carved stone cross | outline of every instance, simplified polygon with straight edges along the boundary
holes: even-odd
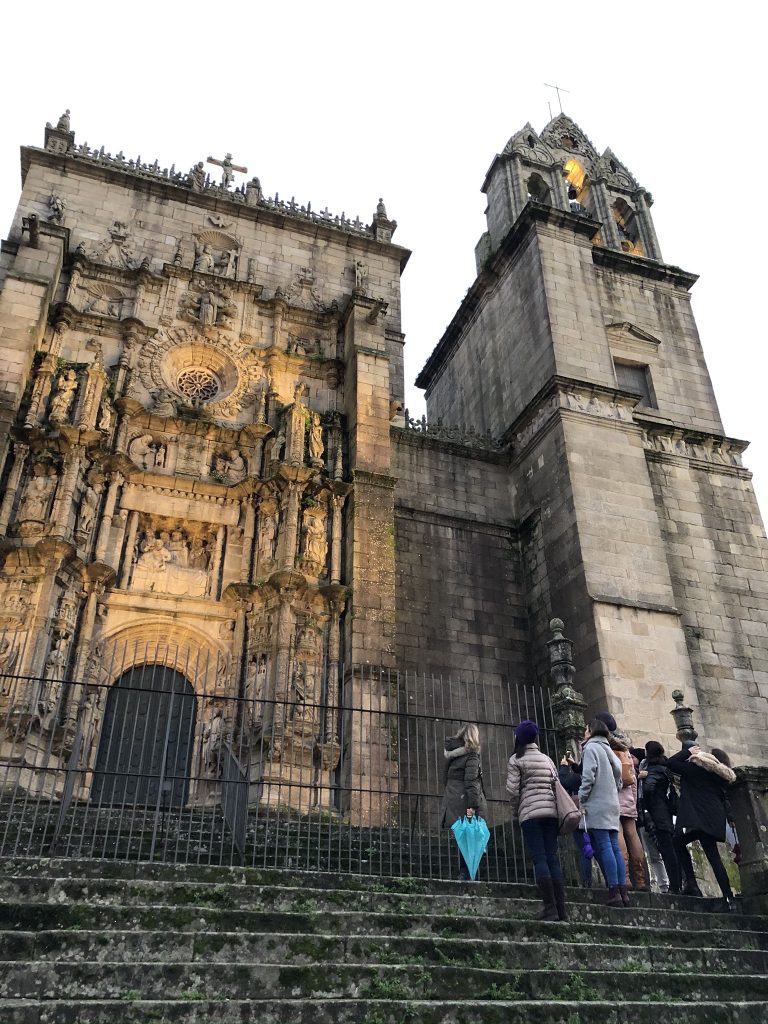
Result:
[[[232,183],[234,178],[234,172],[247,173],[247,168],[236,165],[232,162],[232,153],[227,153],[222,161],[208,156],[207,161],[208,163],[222,167],[222,187],[228,189]]]

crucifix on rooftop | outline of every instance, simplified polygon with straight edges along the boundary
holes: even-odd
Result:
[[[209,156],[206,162],[222,167],[222,180],[221,185],[224,189],[228,189],[234,180],[234,172],[247,173],[247,168],[236,165],[232,162],[232,153],[227,153],[222,161]]]

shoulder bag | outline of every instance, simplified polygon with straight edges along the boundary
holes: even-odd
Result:
[[[573,833],[579,826],[581,816],[579,810],[572,799],[562,785],[554,768],[552,774],[552,784],[557,812],[559,834],[566,835]]]

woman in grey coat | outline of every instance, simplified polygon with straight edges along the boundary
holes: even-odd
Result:
[[[582,764],[582,780],[578,795],[579,804],[584,814],[595,851],[609,887],[607,906],[621,906],[628,902],[626,879],[626,866],[619,846],[618,837],[620,825],[619,791],[622,787],[621,764],[611,749],[609,742],[610,732],[606,724],[599,719],[593,719],[586,728]]]
[[[475,814],[487,819],[487,807],[483,787],[480,760],[480,740],[478,727],[474,724],[464,724],[455,737],[450,737],[445,741],[443,775],[444,790],[442,820],[443,827],[451,827],[455,821],[465,817],[471,819]],[[460,866],[459,881],[469,881],[469,873],[466,863],[459,851]]]

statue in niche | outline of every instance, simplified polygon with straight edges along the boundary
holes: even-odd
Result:
[[[257,559],[259,563],[269,562],[274,559],[275,545],[278,529],[278,512],[276,504],[273,500],[262,502],[260,509],[259,533],[257,549]]]
[[[57,424],[65,423],[69,416],[75,397],[78,385],[77,375],[74,369],[69,369],[59,376],[56,383],[56,390],[52,401],[49,418],[52,423]]]
[[[325,514],[314,509],[307,509],[304,514],[304,548],[303,555],[305,560],[324,568],[327,552],[326,525]]]
[[[309,454],[310,460],[313,466],[322,466],[322,459],[324,450],[322,424],[318,413],[313,411],[312,415],[309,436]]]
[[[48,217],[49,223],[61,224],[63,220],[64,212],[66,205],[65,201],[57,195],[52,193],[48,198],[47,204],[50,212]]]
[[[364,263],[358,260],[355,264],[355,290],[364,294],[367,286],[368,278],[368,269]]]
[[[8,695],[11,691],[14,681],[10,677],[13,672],[19,653],[19,649],[13,638],[6,635],[0,638],[0,692],[4,695]]]
[[[221,746],[224,736],[224,720],[221,708],[216,707],[213,711],[203,730],[202,757],[204,771],[214,776],[218,776]]]
[[[239,450],[233,449],[228,453],[219,453],[214,456],[212,474],[228,484],[235,484],[241,482],[247,474],[247,465]]]
[[[188,317],[199,322],[204,327],[217,327],[230,328],[237,313],[237,306],[227,295],[210,290],[204,290],[198,299],[190,298],[186,300],[184,313]]]
[[[245,700],[250,709],[251,725],[254,730],[259,730],[262,726],[264,710],[263,701],[266,693],[268,662],[266,654],[251,654],[249,659],[245,685]]]
[[[218,275],[227,278],[236,278],[238,259],[238,253],[234,250],[224,250],[219,258],[216,262],[214,272]]]
[[[107,433],[111,430],[113,422],[113,413],[111,405],[108,401],[104,401],[101,406],[100,412],[97,425],[99,430]]]
[[[167,549],[169,552],[172,563],[186,568],[188,565],[188,550],[183,533],[179,530],[173,530],[167,543]]]
[[[202,294],[200,299],[198,311],[198,318],[202,326],[213,326],[216,324],[217,310],[217,306],[214,293],[209,291]]]
[[[165,465],[167,450],[163,443],[155,440],[151,434],[147,433],[134,438],[129,445],[129,456],[137,465],[146,470],[151,470],[157,468],[163,468]]]
[[[212,252],[211,246],[206,244],[201,247],[196,244],[196,255],[194,263],[194,270],[206,273],[213,273],[215,266],[215,259]]]
[[[92,530],[95,522],[99,501],[99,495],[97,491],[90,483],[86,483],[80,506],[77,524],[77,528],[78,532],[88,537]]]
[[[279,433],[270,437],[265,444],[265,464],[268,468],[272,462],[280,462],[285,447],[286,439],[283,428],[281,426]]]
[[[29,521],[45,523],[47,519],[51,499],[56,486],[56,476],[53,469],[38,464],[34,467],[32,476],[28,482],[18,512],[17,518],[20,523]]]
[[[152,411],[158,416],[164,418],[173,417],[177,415],[177,405],[175,400],[166,389],[160,389],[153,394],[153,407]]]
[[[61,710],[62,698],[68,655],[68,646],[63,637],[59,637],[53,643],[45,663],[44,673],[46,680],[45,688],[38,702],[38,720],[42,731],[50,731],[56,726]]]
[[[194,538],[191,543],[188,555],[188,559],[187,563],[189,568],[206,571],[209,568],[210,556],[204,541],[199,538]]]

